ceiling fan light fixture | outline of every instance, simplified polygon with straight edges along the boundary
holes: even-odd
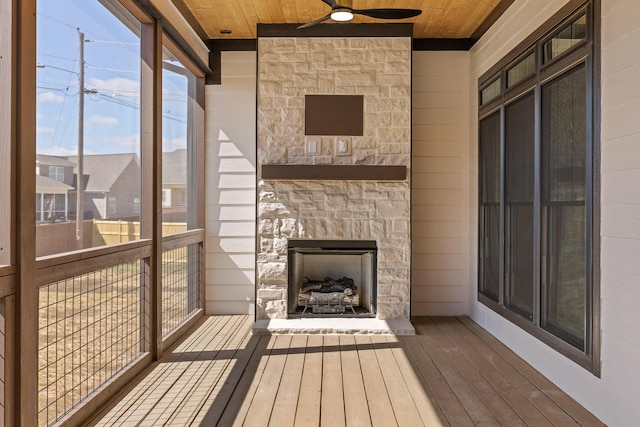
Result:
[[[318,19],[301,25],[296,28],[301,29],[307,28],[324,22],[330,19],[334,21],[343,22],[351,21],[355,15],[360,15],[376,19],[390,19],[392,20],[412,18],[421,14],[422,10],[418,9],[388,8],[353,9],[353,0],[323,0],[321,1],[333,9],[326,15]]]
[[[344,8],[342,9],[336,9],[331,12],[331,19],[335,21],[345,22],[353,19],[353,13],[348,9]]]

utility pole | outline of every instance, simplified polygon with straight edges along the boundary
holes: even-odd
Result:
[[[79,71],[78,75],[79,81],[78,121],[78,153],[77,178],[76,183],[77,187],[76,196],[76,237],[77,249],[83,249],[83,201],[84,185],[83,172],[84,131],[84,96],[85,92],[84,77],[84,33],[78,29],[79,43]]]

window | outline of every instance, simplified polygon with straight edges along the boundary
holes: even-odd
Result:
[[[587,29],[587,17],[586,12],[582,13],[574,20],[560,29],[552,38],[543,45],[544,61],[546,63],[551,61],[555,58],[567,51],[587,38],[586,27]]]
[[[534,184],[534,96],[531,92],[505,107],[505,194],[504,198],[505,214],[505,279],[506,306],[532,320],[533,304],[533,268]]]
[[[514,86],[528,77],[533,75],[535,72],[535,53],[530,53],[523,59],[518,62],[506,72],[507,87],[510,88]]]
[[[484,105],[495,99],[500,95],[501,89],[501,81],[499,78],[487,84],[481,91],[480,94],[480,105]]]
[[[134,214],[140,214],[141,210],[141,202],[140,198],[134,198],[134,202],[133,210]]]
[[[174,201],[175,206],[187,206],[187,192],[183,189],[179,190],[174,191],[175,194]]]
[[[599,286],[591,268],[599,262],[591,257],[598,238],[594,234],[593,211],[599,204],[594,195],[598,179],[594,175],[598,168],[593,159],[595,135],[592,106],[595,89],[593,85],[593,57],[596,51],[590,38],[592,21],[590,3],[587,2],[563,23],[549,23],[547,28],[557,28],[546,33],[541,29],[538,42],[514,51],[479,81],[479,257],[478,288],[479,300],[597,374],[599,356],[593,333],[600,319],[596,319]],[[504,88],[494,95],[488,88]],[[536,62],[537,52],[543,52],[540,63]],[[525,79],[533,83],[529,85],[517,85]],[[577,46],[588,47],[577,52]],[[490,96],[493,102],[485,105]]]
[[[482,175],[480,209],[480,227],[484,232],[482,238],[479,252],[480,258],[480,292],[498,303],[500,292],[499,288],[500,280],[500,180],[500,142],[501,122],[499,113],[494,113],[480,122],[480,169]]]
[[[37,201],[36,210],[37,216],[36,220],[42,222],[47,222],[66,221],[67,217],[67,194],[37,194]]]
[[[111,215],[113,215],[117,213],[116,206],[116,198],[112,197],[109,197],[108,200],[108,213]]]
[[[542,249],[543,293],[546,297],[543,302],[541,324],[546,329],[580,348],[584,347],[585,333],[585,322],[589,315],[586,310],[586,284],[588,276],[585,263],[587,252],[586,226],[587,222],[586,190],[587,139],[586,130],[586,71],[583,63],[575,68],[546,84],[542,88],[542,185]]]
[[[139,213],[134,212],[134,198],[141,198],[141,170],[140,161],[141,119],[140,106],[141,76],[140,23],[116,1],[86,0],[63,0],[57,1],[37,0],[37,22],[36,57],[37,62],[36,135],[37,159],[55,160],[54,164],[40,172],[48,173],[48,179],[59,182],[68,193],[68,207],[69,219],[66,229],[59,223],[55,227],[44,224],[37,227],[36,242],[39,256],[59,254],[78,249],[110,244],[108,221],[128,221],[127,234],[121,236],[120,243],[139,239]],[[96,232],[85,235],[86,221],[101,220]],[[36,188],[36,193],[47,193],[51,187],[51,181],[39,180],[47,186]],[[105,193],[122,201],[116,212],[115,203],[104,200]],[[69,238],[59,238],[65,233]]]
[[[50,178],[56,181],[63,182],[64,182],[64,168],[60,166],[49,166],[49,178]]]

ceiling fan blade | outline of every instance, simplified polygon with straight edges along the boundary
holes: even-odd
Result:
[[[402,19],[414,17],[420,15],[422,11],[421,10],[411,9],[383,8],[378,9],[352,10],[352,13],[380,19]]]
[[[331,14],[330,14],[318,19],[302,25],[298,26],[297,29],[302,29],[310,27],[325,21],[331,18]]]
[[[322,0],[324,3],[332,7],[333,8],[337,6],[337,2],[334,0]]]

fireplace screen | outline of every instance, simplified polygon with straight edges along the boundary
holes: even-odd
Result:
[[[376,285],[376,241],[351,241],[333,240],[329,241],[309,240],[289,240],[288,263],[289,274],[288,283],[288,311],[290,317],[334,316],[365,317],[375,317]]]

